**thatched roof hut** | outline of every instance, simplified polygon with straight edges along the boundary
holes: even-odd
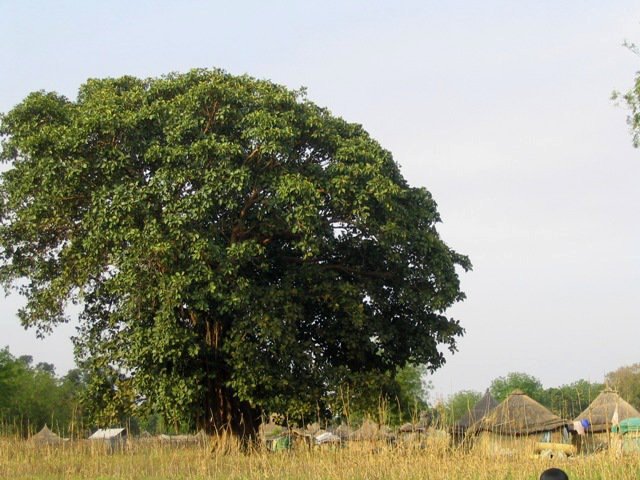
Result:
[[[479,401],[454,424],[454,431],[463,432],[482,419],[498,405],[498,402],[493,398],[488,389]]]
[[[529,435],[541,432],[552,431],[560,429],[569,423],[562,419],[534,400],[519,390],[514,390],[509,396],[469,429],[475,432],[486,431],[500,435],[517,436]]]
[[[340,437],[342,441],[346,441],[347,440],[352,436],[353,432],[353,431],[350,426],[349,426],[345,424],[342,424],[336,428],[334,433]]]
[[[63,443],[69,439],[65,438],[62,438],[50,430],[46,424],[38,433],[37,433],[30,437],[30,441],[36,444],[41,445],[54,445]]]
[[[380,434],[380,429],[377,423],[370,420],[366,419],[358,429],[353,432],[351,436],[351,440],[360,441],[371,440],[375,440],[379,438]]]
[[[616,423],[613,417],[617,414],[617,420],[620,421],[634,417],[640,417],[640,412],[619,396],[614,390],[607,388],[600,393],[591,403],[574,421],[588,420],[590,424],[589,431],[595,433],[609,431],[612,425]]]
[[[554,414],[545,407],[519,390],[514,390],[508,397],[489,412],[480,420],[467,429],[467,434],[475,446],[484,450],[489,454],[499,455],[520,453],[532,455],[541,444],[550,445],[567,442],[568,438],[567,421]]]
[[[426,428],[418,424],[406,423],[402,425],[401,425],[398,430],[401,433],[424,433],[426,429]]]

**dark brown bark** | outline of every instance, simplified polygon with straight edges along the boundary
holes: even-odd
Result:
[[[229,434],[239,439],[241,445],[247,447],[257,442],[260,422],[260,411],[252,406],[247,402],[239,400],[232,390],[214,381],[212,389],[208,391],[206,400],[207,408],[207,416],[204,420],[202,427],[211,435],[222,435]]]
[[[223,332],[223,323],[218,320],[206,320],[206,344],[211,348],[211,356],[207,363],[207,374],[208,380],[204,403],[204,416],[198,420],[198,428],[203,428],[209,435],[230,435],[238,439],[243,447],[248,448],[258,441],[258,431],[261,420],[261,411],[257,408],[251,406],[248,402],[239,400],[232,388],[226,385],[229,378],[229,370],[225,362],[224,355],[221,351]]]

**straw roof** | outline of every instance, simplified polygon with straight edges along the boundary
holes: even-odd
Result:
[[[321,431],[321,428],[319,423],[315,422],[314,423],[308,424],[305,427],[305,431],[309,434],[314,435],[320,431]]]
[[[597,432],[608,431],[614,422],[611,421],[616,411],[618,412],[618,422],[633,417],[640,417],[640,412],[619,396],[614,390],[607,388],[600,393],[591,403],[574,421],[586,419],[591,423],[590,431]]]
[[[347,425],[345,424],[341,424],[340,426],[336,428],[334,433],[338,435],[342,440],[348,440],[351,436],[353,434],[353,430]]]
[[[479,421],[483,418],[499,404],[493,397],[487,388],[485,393],[479,401],[466,413],[456,422],[455,427],[461,430],[465,430],[475,423]]]
[[[362,423],[361,427],[351,434],[351,439],[358,441],[367,440],[375,440],[381,437],[382,433],[378,424],[372,421],[367,419]]]
[[[398,430],[401,433],[409,433],[424,432],[427,428],[419,424],[406,423],[402,425],[401,425]]]
[[[564,426],[568,423],[519,390],[514,390],[506,399],[470,428],[473,432],[486,431],[504,435],[527,435],[539,432],[556,430]]]
[[[39,432],[30,437],[30,440],[35,443],[45,445],[43,444],[50,445],[54,444],[63,443],[69,439],[62,438],[50,430],[46,424]]]

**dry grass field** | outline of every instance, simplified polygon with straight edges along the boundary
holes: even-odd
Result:
[[[254,479],[403,479],[427,479],[532,480],[537,479],[541,471],[551,466],[558,466],[568,472],[571,479],[594,480],[637,480],[640,476],[640,456],[617,458],[605,454],[552,461],[526,455],[520,456],[489,457],[475,453],[465,453],[436,447],[419,450],[409,448],[381,449],[360,449],[346,448],[325,451],[307,450],[274,453],[258,451],[248,454],[238,452],[216,453],[209,446],[171,447],[159,444],[129,442],[127,448],[119,452],[109,453],[86,442],[74,442],[55,447],[37,446],[21,440],[6,438],[0,440],[0,478],[5,479]]]

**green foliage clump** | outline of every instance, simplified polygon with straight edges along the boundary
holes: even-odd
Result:
[[[473,390],[462,390],[452,395],[448,398],[444,409],[446,413],[445,420],[446,424],[452,424],[458,421],[462,417],[469,412],[471,412],[476,403],[481,399],[482,395],[481,393]]]

